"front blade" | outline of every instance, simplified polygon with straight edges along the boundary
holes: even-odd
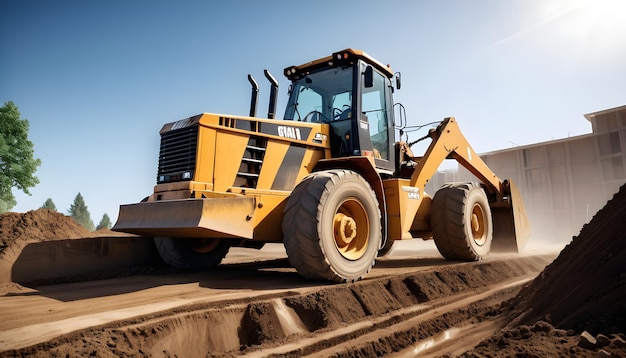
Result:
[[[255,199],[251,197],[230,198],[192,199],[160,201],[121,205],[118,219],[112,230],[146,236],[155,237],[159,236],[193,238],[231,238],[236,237],[252,239],[254,224],[252,217],[255,206]]]

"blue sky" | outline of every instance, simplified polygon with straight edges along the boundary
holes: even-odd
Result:
[[[282,75],[283,68],[316,59],[348,47],[361,49],[402,74],[402,88],[394,97],[406,107],[409,124],[422,124],[455,115],[466,136],[479,153],[588,133],[592,128],[582,115],[626,104],[626,2],[619,0],[515,0],[375,1],[78,1],[0,0],[0,102],[14,101],[30,124],[29,136],[42,163],[36,174],[42,183],[31,189],[32,197],[14,190],[18,204],[12,211],[22,212],[38,208],[50,197],[64,214],[79,191],[83,196],[96,225],[105,212],[115,221],[119,204],[136,202],[151,193],[155,183],[160,129],[163,124],[203,112],[248,115],[250,90],[246,75],[253,74],[261,86],[258,115],[266,116],[269,88],[262,73],[267,67],[280,82],[278,112],[281,119],[288,83]],[[426,132],[414,134],[412,140]]]

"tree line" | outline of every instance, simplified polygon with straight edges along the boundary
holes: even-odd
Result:
[[[41,164],[41,160],[34,157],[34,151],[33,144],[28,138],[29,124],[28,120],[22,118],[17,106],[11,101],[7,101],[0,109],[0,214],[9,211],[17,204],[15,197],[12,192],[13,187],[30,195],[29,189],[39,183],[39,179],[35,176],[35,172]],[[109,216],[105,213],[97,227],[92,221],[87,207],[81,194],[79,192],[68,211],[69,215],[81,225],[91,231],[104,228],[112,227]],[[41,208],[57,211],[52,199],[48,198]]]
[[[80,192],[76,196],[68,211],[68,215],[74,219],[78,223],[90,231],[106,228],[106,229],[111,228],[112,224],[109,216],[105,212],[97,226],[95,226],[83,197]],[[53,211],[57,211],[56,206],[51,198],[48,198],[41,207],[41,209],[48,209]]]
[[[20,118],[20,113],[17,107],[13,102],[9,101],[4,104],[0,109],[0,213],[8,211],[17,204],[16,200],[12,192],[12,187],[20,190],[29,195],[30,195],[29,189],[39,183],[39,179],[34,174],[36,170],[41,164],[41,160],[34,158],[34,153],[33,144],[28,138],[29,124],[28,120]]]

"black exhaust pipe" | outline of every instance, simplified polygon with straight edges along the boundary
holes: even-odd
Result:
[[[270,81],[271,85],[270,97],[269,101],[268,118],[270,119],[274,119],[275,115],[276,107],[276,100],[278,88],[278,83],[276,79],[270,74],[268,70],[264,70],[265,77]]]
[[[252,117],[256,117],[256,109],[257,105],[259,88],[257,83],[253,77],[251,76],[253,75],[248,74],[248,79],[252,87],[251,101],[250,106],[250,111],[249,116]]]

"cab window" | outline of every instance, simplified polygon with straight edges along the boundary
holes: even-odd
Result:
[[[374,150],[374,157],[389,160],[389,146],[388,123],[386,103],[386,93],[387,89],[385,77],[376,71],[373,71],[373,87],[366,88],[363,83],[361,90],[362,96],[361,100],[362,112],[362,118],[366,118],[369,124],[369,130],[370,136]]]
[[[294,81],[291,91],[285,114],[284,119],[300,121],[328,123],[338,120],[351,118],[352,98],[352,68],[331,68],[308,74],[304,77]]]

